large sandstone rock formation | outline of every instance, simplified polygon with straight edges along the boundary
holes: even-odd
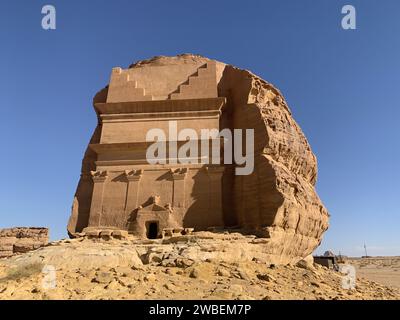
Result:
[[[292,116],[283,96],[274,86],[250,72],[196,55],[182,55],[175,57],[157,57],[131,65],[127,70],[114,68],[109,85],[94,97],[94,104],[99,120],[83,160],[81,177],[76,193],[68,230],[72,237],[89,228],[107,228],[124,229],[146,237],[145,228],[149,227],[148,222],[156,220],[163,227],[193,227],[197,231],[213,226],[224,228],[230,227],[265,238],[265,251],[275,263],[294,262],[309,255],[320,243],[324,232],[328,227],[328,214],[315,191],[317,175],[317,161],[304,135]],[[254,172],[249,175],[239,176],[234,174],[234,166],[202,167],[148,167],[132,150],[144,144],[142,136],[146,128],[142,120],[144,116],[156,119],[157,124],[162,122],[161,116],[170,118],[177,115],[185,126],[225,129],[254,129]],[[188,114],[196,120],[189,123],[188,116],[180,114]],[[205,121],[204,110],[208,112],[209,120]]]
[[[17,228],[0,229],[0,258],[9,257],[15,254],[23,253],[40,248],[48,243],[48,228],[19,227],[15,227]]]

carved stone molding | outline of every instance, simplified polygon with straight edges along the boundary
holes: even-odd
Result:
[[[97,183],[98,182],[105,182],[108,176],[108,172],[106,171],[91,171],[91,176],[93,180],[93,182]]]
[[[150,199],[151,199],[152,204],[160,205],[161,199],[162,198],[158,195],[152,195]]]
[[[128,181],[139,181],[143,174],[143,169],[138,169],[140,170],[125,170],[125,175]]]
[[[171,168],[170,171],[174,180],[182,180],[186,178],[188,171],[189,173],[189,168]]]

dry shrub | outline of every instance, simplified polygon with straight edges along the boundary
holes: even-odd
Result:
[[[35,275],[41,273],[43,268],[43,264],[38,262],[35,263],[27,264],[16,267],[9,270],[6,276],[0,279],[1,282],[6,281],[14,280],[14,281],[30,277],[30,276]]]

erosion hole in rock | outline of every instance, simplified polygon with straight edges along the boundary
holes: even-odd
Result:
[[[158,221],[148,221],[146,225],[147,234],[147,238],[150,239],[156,239],[158,236]]]

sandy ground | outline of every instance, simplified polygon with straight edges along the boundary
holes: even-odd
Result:
[[[131,243],[95,243],[88,241],[65,240],[33,252],[7,259],[0,259],[0,300],[33,299],[39,300],[52,299],[187,299],[270,300],[274,299],[319,300],[344,300],[363,299],[376,300],[389,299],[400,300],[399,275],[400,258],[350,259],[346,262],[355,266],[357,271],[356,286],[352,289],[343,288],[343,274],[318,265],[273,265],[254,259],[243,261],[224,262],[220,259],[183,259],[179,258],[172,264],[170,256],[157,255],[149,262],[139,259],[135,246]],[[56,268],[54,272],[54,287],[51,286],[51,270],[43,270],[43,258],[51,259]]]
[[[336,272],[320,267],[309,270],[293,266],[278,266],[273,268],[257,263],[225,264],[204,262],[196,264],[188,268],[165,267],[159,266],[145,266],[140,269],[126,267],[104,268],[99,268],[95,270],[57,270],[57,287],[53,289],[42,288],[43,275],[38,273],[16,280],[0,281],[0,300],[32,299],[39,300],[67,299],[77,300],[152,299],[178,299],[189,300],[194,299],[205,300],[209,299],[246,300],[359,300],[367,299],[372,300],[400,299],[400,291],[365,279],[358,279],[356,288],[352,290],[343,289],[341,285],[341,276]]]
[[[363,278],[388,286],[400,288],[400,257],[373,257],[369,258],[349,258],[348,263],[352,265],[356,268],[357,276]]]

